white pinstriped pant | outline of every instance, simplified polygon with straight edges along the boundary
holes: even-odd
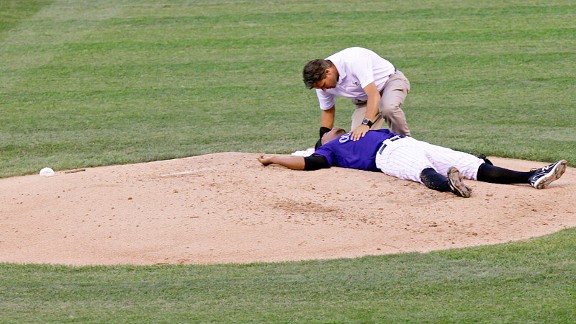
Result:
[[[388,139],[382,143],[387,146],[377,152],[375,161],[378,168],[384,173],[398,178],[422,183],[420,176],[421,172],[426,168],[432,168],[441,174],[446,175],[450,167],[456,167],[466,179],[476,180],[478,168],[485,161],[471,154],[457,151],[417,140],[411,137],[405,137],[394,140]]]

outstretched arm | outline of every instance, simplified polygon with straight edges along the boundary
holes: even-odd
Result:
[[[272,164],[278,164],[293,170],[305,170],[305,158],[301,156],[281,155],[260,155],[257,160],[265,166]]]

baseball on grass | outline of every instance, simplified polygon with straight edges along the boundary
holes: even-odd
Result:
[[[42,169],[41,169],[39,173],[40,176],[45,176],[47,177],[55,175],[55,173],[52,168],[46,167]]]

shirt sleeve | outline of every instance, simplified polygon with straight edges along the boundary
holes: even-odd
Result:
[[[316,92],[318,99],[320,107],[323,110],[327,110],[332,107],[335,106],[336,101],[334,95],[325,92],[320,89],[316,89]]]

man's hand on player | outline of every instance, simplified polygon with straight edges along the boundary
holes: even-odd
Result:
[[[362,124],[354,129],[351,133],[351,139],[354,141],[356,141],[363,137],[369,131],[370,127],[367,125]]]

